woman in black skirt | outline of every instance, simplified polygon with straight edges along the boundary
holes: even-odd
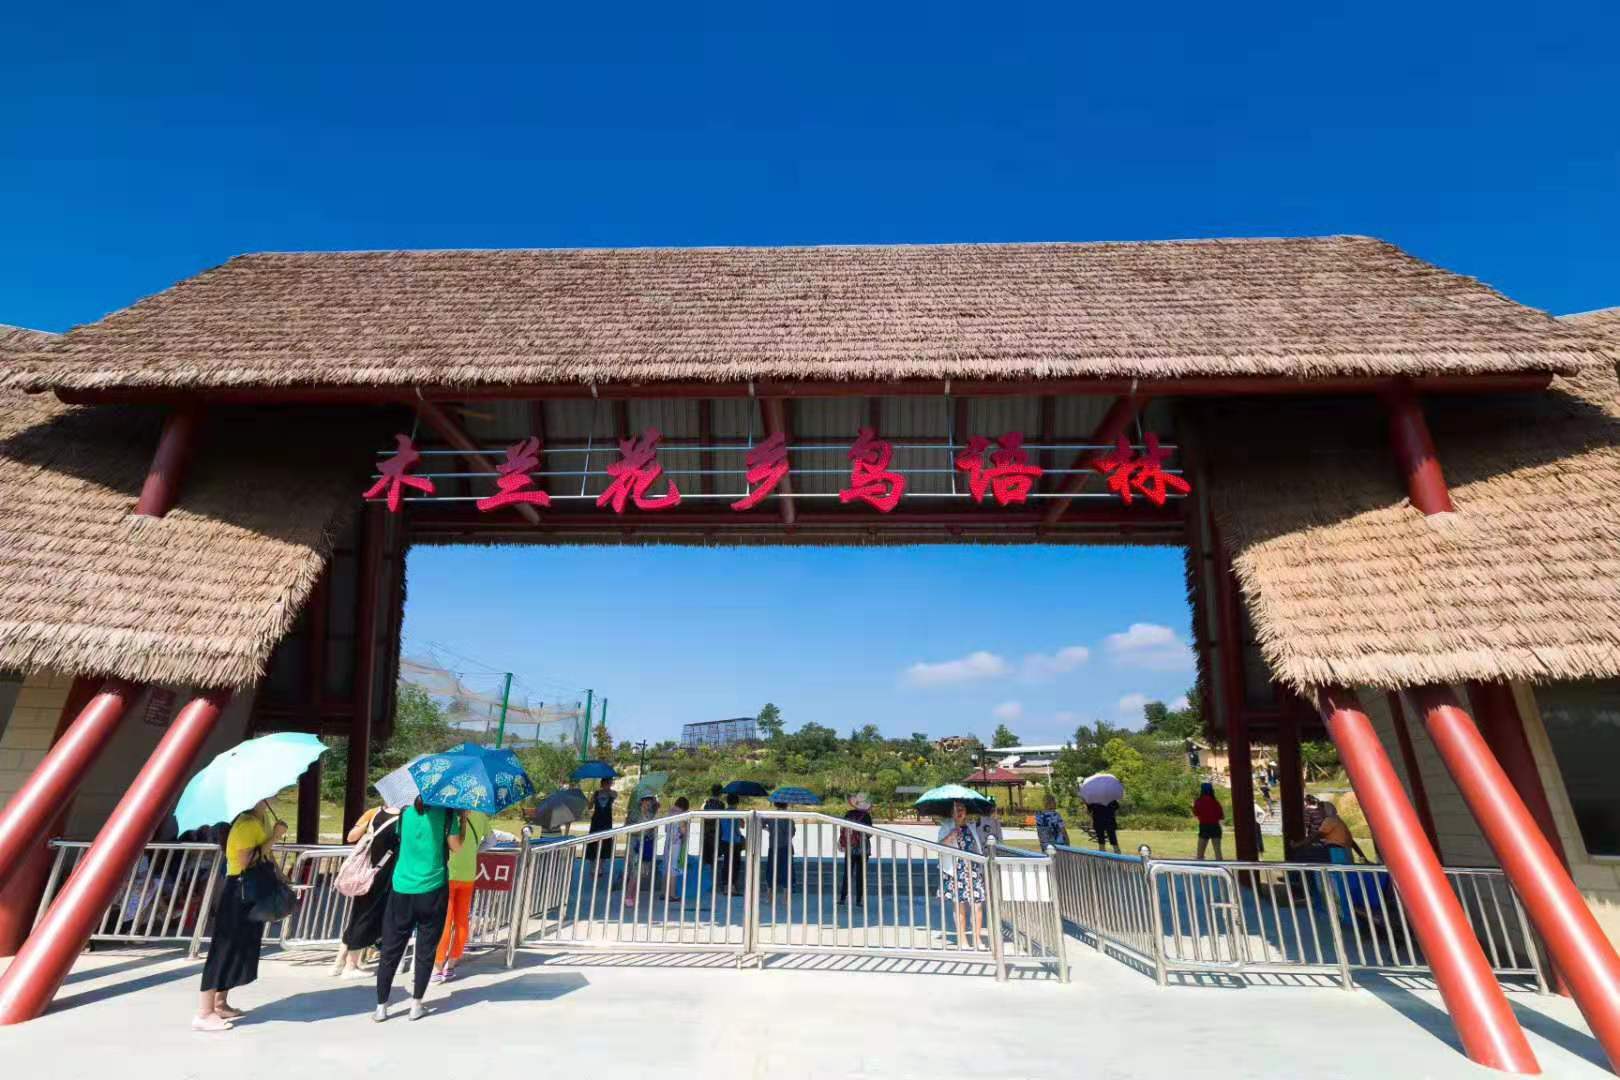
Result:
[[[213,933],[202,975],[199,1009],[191,1024],[196,1031],[229,1031],[232,1022],[244,1013],[229,1004],[228,995],[231,990],[256,980],[265,924],[250,920],[242,889],[242,872],[257,859],[273,857],[273,845],[285,835],[287,825],[276,818],[267,803],[261,800],[253,809],[240,814],[231,825],[225,844],[227,877],[215,916]]]
[[[349,919],[342,936],[342,946],[332,972],[334,976],[357,978],[366,977],[360,963],[364,952],[379,945],[382,937],[384,915],[392,888],[392,862],[399,852],[399,809],[379,805],[361,817],[346,837],[349,844],[358,844],[369,831],[373,835],[369,852],[371,865],[379,868],[367,893],[354,899]]]

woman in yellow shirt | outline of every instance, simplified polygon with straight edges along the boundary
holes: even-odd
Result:
[[[265,924],[247,919],[248,905],[243,895],[241,874],[257,859],[273,857],[273,845],[285,835],[287,825],[276,818],[266,800],[235,818],[224,845],[227,877],[215,915],[214,928],[202,976],[199,1010],[191,1025],[198,1031],[221,1031],[230,1029],[231,1022],[244,1014],[229,1004],[228,991],[256,980]]]

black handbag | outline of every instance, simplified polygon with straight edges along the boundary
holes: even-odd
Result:
[[[254,922],[269,923],[280,921],[288,917],[296,903],[296,895],[273,862],[257,854],[255,860],[240,874],[242,895],[247,919]]]

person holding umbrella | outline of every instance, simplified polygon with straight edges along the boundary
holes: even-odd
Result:
[[[972,940],[976,948],[983,933],[983,905],[986,899],[984,874],[979,864],[962,859],[954,859],[948,869],[942,866],[941,894],[954,902],[958,948],[964,947],[963,930],[971,908]],[[969,820],[968,806],[965,801],[957,800],[951,804],[951,817],[940,825],[939,843],[967,853],[981,855],[985,853],[985,843],[977,825]]]
[[[1119,805],[1125,794],[1123,784],[1112,773],[1100,772],[1087,778],[1081,783],[1080,792],[1092,821],[1093,831],[1099,850],[1107,850],[1110,844],[1116,854],[1120,852],[1117,831],[1117,816]]]
[[[399,824],[401,809],[380,804],[362,815],[344,838],[351,845],[358,845],[367,839],[367,861],[377,870],[367,891],[354,899],[332,974],[342,977],[364,977],[361,963],[364,951],[377,947],[381,942],[384,917],[392,887],[391,861],[397,857],[399,849]]]
[[[227,1000],[230,991],[256,980],[265,922],[256,918],[254,890],[243,877],[248,874],[256,884],[261,877],[285,891],[273,863],[273,846],[286,834],[286,825],[276,817],[267,800],[294,782],[326,748],[316,736],[299,733],[278,733],[247,741],[219,755],[191,779],[173,812],[177,833],[224,821],[231,822],[223,841],[227,878],[215,913],[212,939],[202,974],[198,1009],[191,1022],[194,1030],[210,1032],[226,1031],[244,1014]]]
[[[853,905],[864,908],[868,835],[860,829],[840,828],[838,846],[844,853],[844,873],[838,885],[837,904],[844,905],[848,893],[853,892]],[[848,798],[850,809],[844,816],[847,821],[870,828],[873,824],[870,797],[864,791]]]

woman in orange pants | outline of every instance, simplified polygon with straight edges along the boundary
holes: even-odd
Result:
[[[479,812],[469,811],[464,814],[469,834],[463,837],[462,846],[450,854],[448,861],[448,906],[445,925],[438,944],[432,981],[438,984],[454,978],[456,965],[464,953],[469,934],[469,919],[476,878],[478,849],[489,828],[489,816]]]

